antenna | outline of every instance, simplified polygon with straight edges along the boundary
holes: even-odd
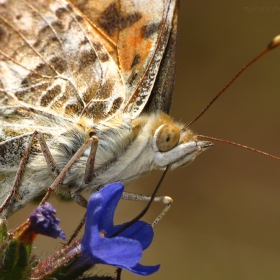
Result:
[[[265,49],[264,51],[263,51],[253,59],[240,70],[224,88],[217,94],[201,112],[201,113],[190,122],[183,128],[183,132],[184,131],[191,125],[201,117],[217,99],[234,83],[239,76],[253,64],[257,61],[267,53],[271,50],[279,46],[280,44],[280,35],[275,36]]]
[[[280,158],[278,157],[267,153],[250,147],[245,145],[240,144],[226,140],[213,137],[209,136],[199,135],[195,135],[198,137],[204,139],[216,141],[222,143],[228,144],[239,147],[261,154],[277,160],[280,160]]]

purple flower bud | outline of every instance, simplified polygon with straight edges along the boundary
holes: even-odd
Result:
[[[60,237],[61,239],[66,240],[65,235],[62,229],[58,227],[60,220],[53,216],[56,212],[56,211],[50,203],[46,202],[44,204],[37,207],[31,214],[29,218],[29,229],[35,232],[35,233],[44,235],[56,238]]]

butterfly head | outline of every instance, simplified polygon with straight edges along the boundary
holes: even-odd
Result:
[[[171,164],[171,169],[184,165],[193,161],[197,155],[204,151],[213,145],[210,141],[200,141],[197,137],[190,129],[184,130],[182,124],[174,122],[175,121],[171,120],[170,121],[159,126],[155,131],[153,139],[153,149],[155,153],[155,163],[161,166]]]
[[[144,139],[151,138],[150,142],[145,144],[147,146],[151,145],[149,150],[153,155],[153,159],[154,163],[158,168],[162,168],[170,164],[172,169],[184,165],[193,161],[195,157],[213,145],[210,141],[200,141],[195,134],[189,129],[185,129],[183,124],[175,121],[169,116],[164,113],[154,113],[156,114],[147,116],[140,132],[141,137]]]

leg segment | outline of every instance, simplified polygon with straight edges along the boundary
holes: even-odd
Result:
[[[85,176],[84,180],[85,184],[86,184],[92,181],[93,177],[93,173],[94,167],[95,157],[98,145],[98,140],[97,136],[92,136],[91,139],[93,140],[91,144],[91,150],[88,158],[85,172]],[[87,208],[88,201],[87,203],[87,201],[82,195],[73,193],[71,195],[74,199],[77,204],[85,208]],[[82,220],[72,235],[67,243],[67,245],[71,244],[71,242],[75,239],[85,223],[86,216],[85,214]]]
[[[157,218],[152,222],[151,226],[153,227],[163,218],[170,208],[173,201],[171,197],[165,196],[157,196],[159,197],[155,197],[154,200],[156,202],[161,202],[165,204],[166,205],[163,210]],[[145,201],[149,202],[151,198],[151,196],[140,194],[131,193],[127,192],[124,192],[122,196],[122,199],[128,200],[139,201]]]
[[[92,181],[93,177],[93,173],[94,167],[95,157],[98,145],[98,138],[97,136],[93,136],[89,139],[92,139],[91,146],[91,148],[87,162],[85,171],[85,175],[84,180],[85,184],[86,184]],[[82,195],[75,193],[71,193],[71,197],[75,200],[77,204],[85,208],[87,208],[87,201]]]
[[[85,173],[85,177],[84,180],[85,184],[86,184],[90,183],[93,179],[94,173],[93,174],[95,158],[98,145],[98,137],[96,136],[92,136],[91,139],[93,139],[91,147],[91,150],[87,161]]]
[[[89,146],[95,141],[93,140],[95,139],[91,138],[85,142],[72,157],[59,174],[55,179],[49,188],[46,194],[42,200],[40,204],[42,204],[48,199],[50,195],[56,188],[61,182],[64,178],[69,170],[70,170],[72,166],[83,154],[88,147]],[[81,195],[73,194],[74,199],[77,195],[78,199],[75,201],[79,200],[79,199]]]
[[[51,171],[55,178],[59,174],[59,170],[56,164],[46,143],[44,137],[42,133],[37,131],[33,131],[35,132],[30,136],[27,147],[24,153],[22,158],[12,186],[12,189],[10,193],[2,204],[0,208],[0,214],[6,208],[9,202],[13,197],[15,195],[19,197],[20,198],[16,191],[18,187],[23,174],[24,169],[27,163],[31,150],[33,142],[36,136],[38,140],[43,154],[46,161]]]
[[[30,136],[29,140],[28,145],[24,153],[19,166],[18,170],[16,174],[15,179],[13,183],[12,189],[10,193],[2,204],[0,208],[0,214],[4,210],[9,202],[13,197],[16,193],[16,191],[19,185],[25,167],[27,163],[28,158],[30,154],[30,151],[32,146],[33,140],[36,134],[36,132],[35,132]]]

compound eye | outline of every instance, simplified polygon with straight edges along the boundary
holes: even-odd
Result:
[[[156,136],[156,144],[159,151],[164,152],[168,151],[172,149],[178,144],[180,137],[180,130],[176,127],[172,125],[163,125],[157,133]]]

